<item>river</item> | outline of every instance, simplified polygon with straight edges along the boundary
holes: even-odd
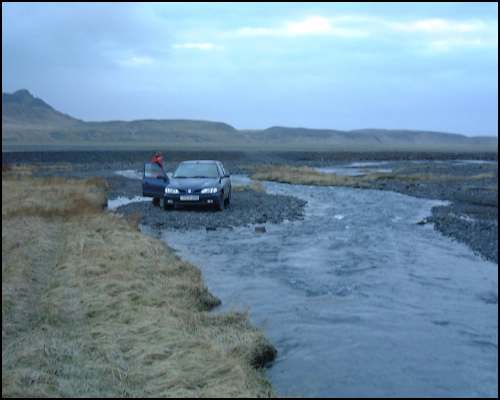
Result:
[[[297,196],[308,201],[304,220],[266,226],[267,233],[256,233],[253,226],[212,231],[163,231],[162,238],[184,258],[201,268],[208,288],[224,302],[221,310],[248,310],[253,323],[262,329],[278,350],[278,358],[266,373],[280,396],[498,396],[498,266],[475,255],[465,246],[441,235],[430,226],[416,225],[438,202],[382,191],[265,183],[267,192]]]

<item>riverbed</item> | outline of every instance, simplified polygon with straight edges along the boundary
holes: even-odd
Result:
[[[202,271],[208,288],[223,301],[222,309],[248,310],[254,323],[261,327],[278,350],[278,358],[267,373],[280,396],[498,396],[498,266],[477,256],[466,246],[441,235],[430,226],[415,224],[430,213],[431,208],[443,202],[415,198],[387,191],[305,186],[265,183],[268,193],[298,197],[307,202],[304,219],[280,224],[266,224],[266,233],[256,233],[252,225],[230,229],[177,231],[164,229],[161,237],[185,259],[197,265]]]

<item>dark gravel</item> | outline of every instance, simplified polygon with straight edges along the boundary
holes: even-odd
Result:
[[[235,189],[232,193],[231,205],[222,212],[204,208],[185,208],[167,211],[160,207],[155,206],[150,202],[132,203],[118,208],[117,211],[127,216],[140,214],[142,224],[155,228],[180,229],[184,230],[197,229],[208,229],[227,228],[252,224],[280,223],[286,220],[294,220],[302,218],[306,202],[291,196],[274,195],[250,190],[239,191]],[[107,177],[109,188],[108,194],[109,198],[115,198],[120,196],[131,197],[142,194],[141,181],[113,175]]]
[[[484,219],[484,209],[477,209],[479,215],[481,219],[476,219],[470,216],[473,212],[468,204],[459,203],[455,203],[450,206],[438,207],[434,207],[432,211],[432,216],[428,221],[434,223],[435,228],[443,234],[466,244],[476,253],[483,256],[486,259],[498,263],[498,219]]]
[[[389,151],[369,152],[348,152],[344,151],[332,152],[298,151],[289,151],[283,152],[271,151],[174,151],[168,148],[163,150],[168,167],[172,168],[180,161],[191,159],[215,159],[223,161],[225,166],[233,173],[242,173],[247,165],[264,164],[276,164],[323,166],[329,166],[335,163],[357,161],[380,161],[393,160],[398,161],[421,160],[458,160],[463,159],[486,160],[498,160],[497,153],[493,152],[485,153],[422,152],[393,152]],[[124,169],[136,167],[140,167],[144,161],[150,158],[155,150],[148,151],[34,151],[2,152],[2,163],[9,163],[77,163],[81,164],[81,168],[91,169],[101,165],[101,169],[110,169],[114,166],[121,165]]]
[[[305,202],[294,197],[274,195],[249,190],[239,191],[234,190],[232,194],[232,205],[221,213],[205,208],[188,208],[170,211],[166,211],[162,208],[153,206],[152,202],[132,203],[118,208],[117,211],[126,216],[140,215],[142,224],[155,228],[184,229],[215,229],[224,227],[228,228],[253,224],[280,223],[286,220],[294,220],[302,218]],[[39,175],[52,175],[82,178],[96,176],[105,177],[109,185],[108,198],[127,197],[142,196],[141,180],[132,179],[117,175],[113,172],[120,170],[141,170],[143,162],[131,161],[116,161],[110,160],[102,162],[81,163],[79,158],[75,156],[69,168],[61,163],[61,168],[45,168],[44,164],[40,164]],[[171,171],[174,164],[171,163],[167,170]]]
[[[166,211],[161,207],[154,206],[151,202],[132,203],[118,208],[117,211],[125,215],[131,215],[138,214],[142,215],[141,223],[154,228],[189,230],[194,229],[204,229],[211,230],[221,228],[229,228],[253,224],[280,223],[286,220],[302,219],[305,202],[294,197],[278,195],[272,195],[251,190],[234,191],[232,195],[232,203],[228,208],[221,212],[213,210],[200,208],[188,208]]]

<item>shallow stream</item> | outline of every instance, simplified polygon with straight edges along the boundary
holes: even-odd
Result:
[[[279,395],[318,396],[498,396],[498,266],[481,259],[465,246],[441,235],[430,226],[416,225],[439,202],[414,198],[392,192],[266,183],[267,192],[296,196],[308,201],[304,220],[266,226],[267,233],[256,233],[253,226],[212,231],[163,231],[162,238],[184,258],[202,269],[208,288],[224,302],[221,310],[248,310],[252,320],[279,350],[278,358],[267,373]]]

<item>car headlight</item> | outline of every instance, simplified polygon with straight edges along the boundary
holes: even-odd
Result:
[[[204,188],[201,190],[201,194],[213,194],[217,193],[218,189],[215,187],[212,187],[208,188]]]
[[[165,194],[179,194],[179,190],[175,188],[166,187],[165,190]]]

